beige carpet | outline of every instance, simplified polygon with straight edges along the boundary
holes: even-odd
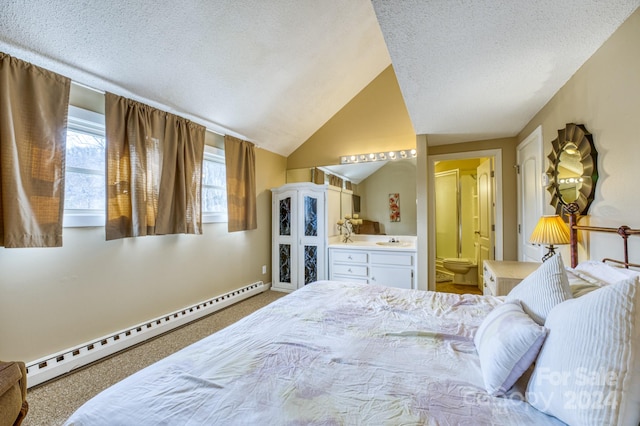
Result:
[[[286,294],[270,290],[252,297],[185,326],[86,367],[60,378],[30,389],[26,398],[30,407],[23,426],[44,425],[61,425],[80,405],[106,388],[145,367],[233,323],[256,310],[285,295]]]

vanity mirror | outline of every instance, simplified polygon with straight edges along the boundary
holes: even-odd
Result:
[[[571,203],[576,203],[579,208],[578,214],[585,215],[588,211],[589,207],[593,200],[595,192],[595,186],[598,178],[597,167],[597,152],[594,145],[592,136],[583,125],[570,123],[563,129],[558,129],[558,137],[551,142],[552,150],[548,157],[550,165],[547,171],[549,178],[549,184],[547,188],[552,197],[550,203],[555,209],[557,214],[562,214],[563,207]]]
[[[319,168],[328,174],[334,174],[350,181],[353,185],[353,194],[359,197],[360,205],[359,217],[380,224],[380,231],[388,235],[416,236],[417,230],[416,181],[416,173],[417,163],[415,158],[406,158],[393,161],[382,161],[323,166]],[[392,193],[399,193],[401,199],[402,221],[393,223],[389,219],[390,211],[388,195]],[[291,169],[287,171],[287,182],[300,181],[308,181],[312,178],[310,168],[304,169]],[[353,200],[351,200],[348,214],[353,213]],[[344,217],[344,211],[337,218]]]

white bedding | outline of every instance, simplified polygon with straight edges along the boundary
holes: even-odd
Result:
[[[496,425],[561,424],[558,420],[542,413],[523,401],[520,393],[512,392],[510,397],[490,397],[485,390],[473,337],[483,318],[503,300],[493,297],[414,291],[362,284],[324,281],[306,286],[226,328],[129,377],[90,400],[68,419],[67,425],[100,425],[305,424],[389,424],[492,424]]]

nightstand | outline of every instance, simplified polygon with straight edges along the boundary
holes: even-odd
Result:
[[[542,263],[532,262],[504,261],[489,260],[485,260],[483,264],[483,278],[484,282],[483,289],[483,295],[503,296],[508,294],[512,289],[526,277],[540,266]]]

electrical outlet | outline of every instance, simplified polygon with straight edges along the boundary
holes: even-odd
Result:
[[[262,274],[266,274],[267,273],[267,269],[266,265],[262,265]]]

